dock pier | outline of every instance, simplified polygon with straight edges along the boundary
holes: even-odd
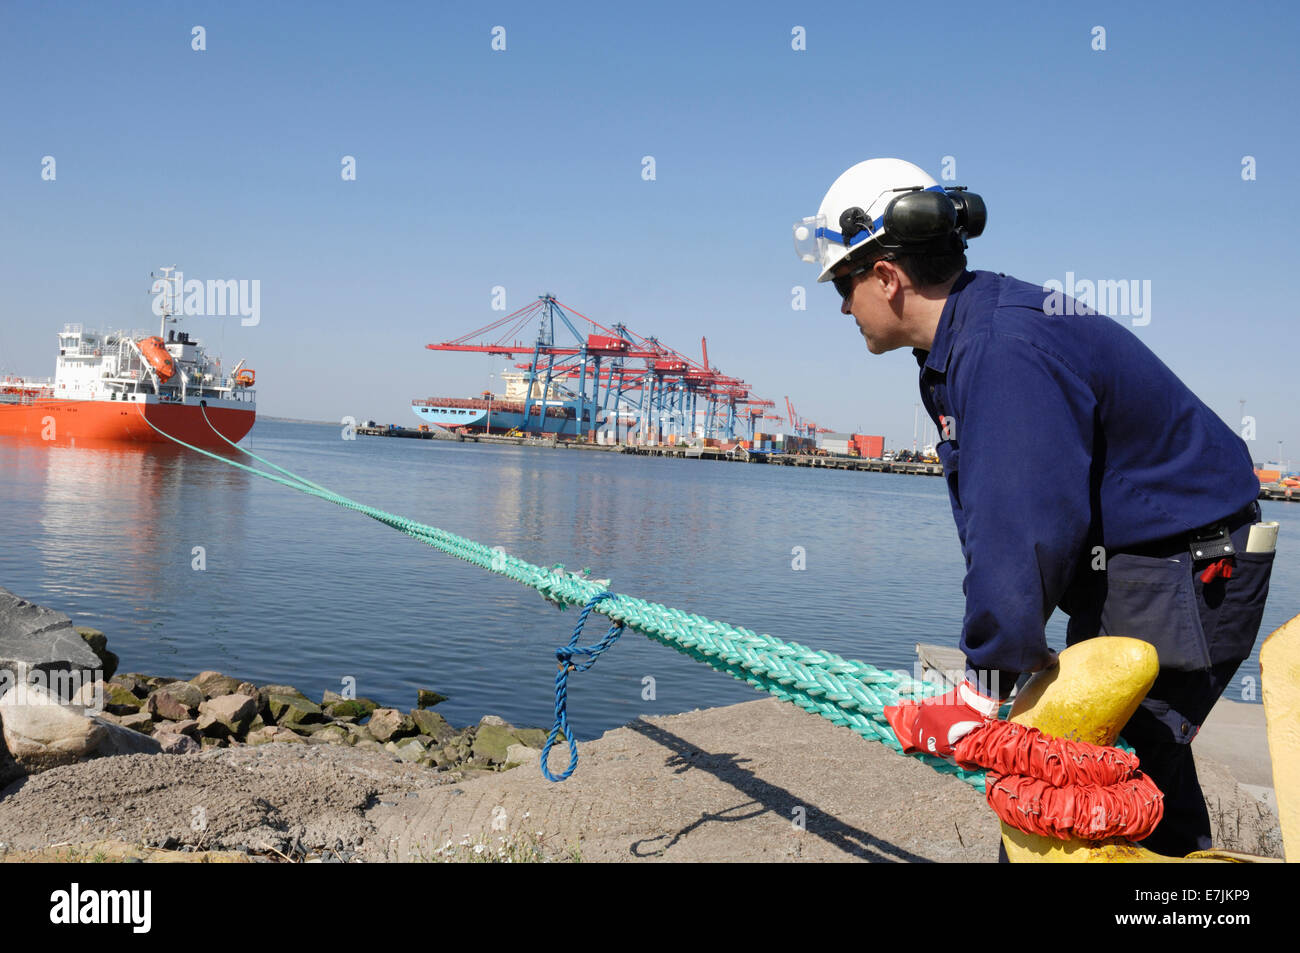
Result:
[[[608,452],[670,458],[872,472],[925,476],[943,476],[942,465],[937,463],[917,463],[832,455],[792,454],[736,448],[728,450],[716,447],[615,444],[594,444],[550,437],[460,434],[411,428],[377,427],[356,427],[356,432],[361,435],[539,447],[568,450]],[[1258,499],[1286,502],[1300,502],[1300,487],[1263,485]]]

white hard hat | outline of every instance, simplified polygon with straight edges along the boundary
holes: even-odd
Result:
[[[946,190],[922,169],[906,160],[883,158],[862,161],[839,175],[826,194],[816,215],[794,224],[795,247],[801,259],[820,265],[819,283],[829,280],[834,267],[851,255],[857,259],[878,249],[927,251],[944,250],[952,245],[954,235],[963,248],[966,238],[981,234],[986,216],[982,199],[961,189]],[[900,196],[918,192],[932,194],[909,199],[904,210],[895,202]]]

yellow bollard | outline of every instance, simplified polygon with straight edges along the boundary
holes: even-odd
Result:
[[[1159,673],[1157,653],[1151,644],[1131,638],[1099,637],[1073,645],[1060,653],[1056,666],[1035,675],[1018,695],[1008,720],[1057,736],[1102,745],[1112,745]],[[1149,863],[1270,860],[1226,851],[1201,851],[1180,859],[1160,855],[1119,838],[1094,843],[1077,839],[1063,840],[1026,833],[1002,823],[1003,843],[1010,862],[1120,863],[1143,862]],[[1299,832],[1300,798],[1300,728],[1300,615],[1283,629],[1294,625],[1295,633],[1274,652],[1279,670],[1272,683],[1275,694],[1280,692],[1290,705],[1284,717],[1269,717],[1271,746],[1274,738],[1273,722],[1287,722],[1277,730],[1291,746],[1292,757],[1283,759],[1274,748],[1275,784],[1280,805],[1286,796],[1291,799],[1292,849],[1300,852]],[[1285,760],[1292,771],[1285,786],[1276,765]],[[1264,674],[1264,698],[1266,709],[1270,706],[1270,675]]]
[[[1269,751],[1273,767],[1274,785],[1286,857],[1289,862],[1300,862],[1300,616],[1296,616],[1273,632],[1266,640],[1260,653],[1263,699],[1266,712]]]

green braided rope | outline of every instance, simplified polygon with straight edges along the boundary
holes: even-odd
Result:
[[[901,747],[883,715],[883,709],[903,700],[933,695],[939,688],[901,672],[891,672],[857,661],[627,595],[617,594],[600,602],[595,610],[651,639],[821,717],[901,754]],[[561,607],[584,606],[607,586],[583,573],[566,572],[563,566],[542,567],[464,537],[362,504],[308,481],[228,440],[230,446],[286,476],[277,476],[180,441],[143,419],[157,432],[190,449],[237,468],[360,513],[460,559],[533,588]],[[937,771],[956,776],[982,792],[985,788],[985,771],[964,769],[929,754],[912,754]]]

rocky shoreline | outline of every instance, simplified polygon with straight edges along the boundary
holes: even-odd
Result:
[[[29,689],[26,706],[0,703],[0,715],[10,777],[0,774],[0,783],[57,766],[112,754],[193,754],[204,750],[275,743],[340,745],[386,751],[401,761],[450,774],[449,781],[538,761],[548,733],[540,728],[516,728],[495,715],[484,716],[477,724],[457,728],[431,709],[446,697],[426,688],[418,691],[416,707],[404,711],[382,705],[372,699],[326,691],[318,703],[291,685],[259,685],[214,671],[204,671],[187,680],[138,673],[116,674],[117,657],[108,651],[105,635],[97,630],[79,626],[75,630],[100,660],[102,680],[83,686],[73,705],[46,706],[47,689]]]
[[[369,829],[364,813],[392,796],[538,763],[548,733],[541,728],[516,728],[494,714],[458,728],[432,709],[446,698],[430,689],[418,690],[415,707],[404,710],[329,690],[317,701],[290,684],[258,684],[211,670],[186,679],[117,671],[119,661],[101,630],[73,626],[68,616],[0,590],[0,860],[353,860]]]

